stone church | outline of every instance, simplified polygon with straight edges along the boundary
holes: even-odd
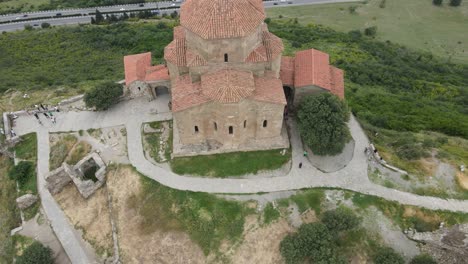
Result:
[[[314,49],[297,52],[295,57],[283,57],[282,53],[284,49],[282,40],[268,31],[268,26],[263,22],[266,17],[262,0],[187,0],[180,8],[180,26],[174,27],[174,39],[164,50],[165,65],[151,66],[151,53],[124,56],[126,92],[131,96],[146,96],[157,99],[161,87],[167,87],[170,94],[173,117],[174,143],[173,156],[182,156],[228,152],[288,148],[289,141],[284,118],[288,104],[291,109],[304,95],[321,92],[330,92],[344,98],[343,71],[329,65],[329,55]]]

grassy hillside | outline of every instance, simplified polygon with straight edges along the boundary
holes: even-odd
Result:
[[[430,0],[393,0],[385,1],[385,8],[379,7],[383,0],[371,0],[366,3],[353,3],[314,5],[291,7],[281,7],[267,9],[268,15],[273,18],[277,18],[281,15],[283,19],[296,18],[302,24],[312,23],[325,25],[339,31],[346,32],[357,29],[362,29],[372,26],[378,26],[377,38],[384,41],[388,40],[399,43],[411,48],[430,52],[453,62],[468,63],[468,36],[467,32],[468,22],[468,2],[464,1],[461,6],[455,8],[447,5],[448,1],[441,7],[434,6]],[[353,14],[349,9],[352,5],[358,8]]]

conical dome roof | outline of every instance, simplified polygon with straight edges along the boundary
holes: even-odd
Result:
[[[182,26],[195,33],[204,39],[217,39],[243,37],[253,33],[256,28],[264,21],[265,15],[262,0],[188,0],[181,6],[180,21]]]

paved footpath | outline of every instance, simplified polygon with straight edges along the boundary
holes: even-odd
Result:
[[[45,177],[48,173],[49,153],[49,132],[60,132],[86,130],[90,128],[97,128],[124,125],[127,131],[127,146],[129,159],[132,165],[140,172],[150,178],[162,184],[175,189],[212,193],[243,193],[274,192],[316,187],[323,187],[340,188],[380,197],[404,204],[418,206],[430,209],[468,212],[468,200],[443,199],[434,197],[421,196],[388,188],[372,183],[369,179],[367,173],[367,158],[364,153],[364,148],[370,144],[358,122],[352,117],[349,124],[351,133],[356,143],[353,157],[349,164],[341,170],[331,173],[323,173],[311,165],[303,156],[302,144],[293,123],[289,123],[292,127],[291,144],[293,149],[292,158],[292,169],[285,176],[242,179],[230,179],[208,178],[177,175],[148,161],[144,156],[141,132],[142,123],[172,119],[172,115],[167,106],[168,98],[163,97],[155,101],[149,102],[139,99],[123,102],[106,112],[75,112],[57,113],[57,124],[53,125],[47,120],[43,120],[44,126],[40,126],[32,116],[21,116],[16,120],[15,130],[18,135],[34,132],[38,133],[38,184],[43,206],[53,228],[70,258],[73,263],[92,263],[83,248],[81,238],[77,237],[60,208],[45,187]],[[304,163],[302,169],[297,168],[300,161]]]

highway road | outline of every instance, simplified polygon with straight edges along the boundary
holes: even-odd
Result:
[[[91,16],[88,14],[93,12],[97,9],[102,12],[127,12],[147,9],[166,8],[172,8],[165,10],[161,10],[161,13],[170,13],[177,9],[177,12],[182,1],[176,2],[171,2],[145,3],[143,7],[138,4],[121,5],[91,8],[75,9],[57,10],[36,12],[1,15],[0,18],[0,22],[13,21],[20,19],[25,19],[38,18],[33,20],[27,21],[15,22],[4,24],[0,24],[0,32],[5,31],[11,31],[22,30],[26,24],[33,25],[37,25],[34,27],[40,27],[40,24],[44,22],[54,25],[86,24],[91,22]],[[292,6],[314,4],[334,3],[360,1],[358,0],[276,0],[272,1],[265,1],[264,4],[265,8],[276,7]],[[59,12],[63,16],[80,14],[84,16],[70,17],[44,18],[47,17],[56,16]]]

